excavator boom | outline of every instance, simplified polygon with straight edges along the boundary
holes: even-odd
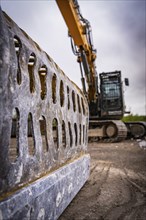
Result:
[[[89,102],[92,101],[96,101],[97,97],[96,93],[97,93],[98,89],[97,84],[97,76],[95,63],[96,55],[96,51],[93,47],[92,39],[91,34],[91,28],[90,24],[88,20],[83,18],[80,11],[79,5],[77,1],[78,0],[56,0],[58,6],[60,10],[68,28],[70,37],[72,38],[72,43],[75,45],[72,45],[73,50],[76,55],[77,55],[78,59],[77,59],[80,64],[81,70],[82,79],[81,79],[83,86],[83,90],[86,95],[87,95]],[[86,91],[85,80],[84,82],[84,77],[85,77],[88,88],[88,92]],[[82,68],[83,66],[84,72],[83,74]]]

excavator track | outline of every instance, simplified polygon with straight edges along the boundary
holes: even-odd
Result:
[[[128,134],[127,132],[127,137],[140,138],[144,138],[142,137],[146,136],[146,122],[139,121],[141,122],[125,122],[126,128],[127,126]]]
[[[88,132],[89,141],[91,141],[91,142],[96,140],[100,142],[118,142],[124,140],[127,136],[127,128],[125,124],[122,121],[118,120],[105,120],[103,121],[90,121],[89,124],[89,134]]]

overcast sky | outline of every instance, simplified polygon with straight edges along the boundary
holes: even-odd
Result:
[[[122,71],[122,79],[129,77],[130,85],[129,87],[124,87],[125,103],[128,111],[130,109],[132,114],[141,114],[146,115],[146,63],[145,65],[146,56],[146,0],[114,0],[116,1],[108,0],[78,0],[83,17],[89,20],[92,27],[94,46],[97,50],[97,55],[96,64],[98,73],[102,72],[120,70]],[[28,1],[1,0],[1,7],[21,28],[27,32],[29,36],[39,44],[41,48],[47,52],[54,60],[71,80],[73,80],[81,89],[80,74],[79,67],[75,57],[72,52],[68,35],[67,28],[55,1],[53,0],[38,1],[32,0],[34,1],[26,0]]]

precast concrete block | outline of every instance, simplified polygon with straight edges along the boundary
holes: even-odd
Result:
[[[31,39],[9,16],[0,9],[0,165],[0,220],[15,219],[30,219],[34,220],[39,219],[57,219],[83,185],[87,179],[89,174],[89,155],[87,154],[88,132],[88,120],[89,116],[88,105],[86,98],[83,93],[65,74],[48,54],[41,49],[38,44]]]
[[[90,158],[89,154],[85,154],[79,158],[61,167],[57,170],[45,176],[15,192],[0,202],[0,219],[3,220],[12,220],[28,219],[32,220],[37,219],[43,219],[56,220],[61,214],[64,210],[69,204],[87,180],[89,176],[89,172]]]

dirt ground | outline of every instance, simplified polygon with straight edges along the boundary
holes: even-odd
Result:
[[[132,140],[119,143],[89,143],[88,150],[91,156],[90,176],[87,182],[64,212],[60,217],[59,220],[124,220],[146,220],[146,147],[141,147],[140,142]]]

